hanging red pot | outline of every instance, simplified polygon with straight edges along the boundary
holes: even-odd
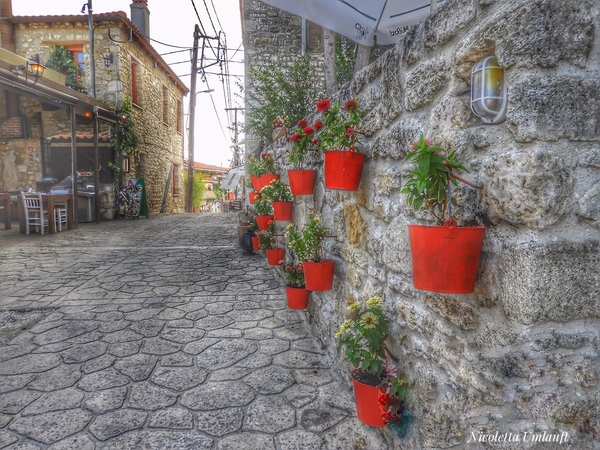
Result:
[[[267,249],[266,251],[267,261],[268,265],[276,266],[277,265],[284,259],[285,255],[285,248],[277,248],[273,249]]]
[[[292,219],[293,202],[280,202],[272,201],[274,220],[279,221],[291,221]]]
[[[308,170],[301,169],[297,170],[288,170],[288,176],[290,185],[290,189],[293,195],[312,195],[314,190],[314,186],[317,173],[317,170]]]
[[[325,174],[324,181],[326,189],[355,191],[358,190],[364,165],[366,158],[365,154],[353,151],[325,151]]]
[[[457,227],[455,219],[450,219],[442,226],[408,225],[412,256],[413,276],[413,284],[415,288],[435,292],[457,294],[473,293],[476,280],[485,231],[485,227]]]
[[[352,378],[358,419],[365,424],[374,427],[382,428],[386,426],[382,416],[379,404],[379,397],[382,392],[379,386],[372,386],[361,382],[355,379],[356,369],[352,373]]]
[[[310,294],[309,290],[305,288],[294,287],[286,286],[286,292],[288,308],[293,309],[305,309],[308,307],[308,303]]]
[[[267,230],[269,223],[269,222],[273,220],[273,216],[271,215],[256,215],[258,216],[254,216],[255,219],[259,228],[259,230]]]
[[[280,176],[276,174],[263,174],[265,175],[261,175],[261,179],[262,187],[264,187],[270,185],[272,180],[279,180],[280,178]]]
[[[327,291],[332,289],[333,283],[335,265],[335,261],[322,259],[320,262],[303,262],[303,266],[305,278],[306,288],[310,291]]]
[[[251,175],[251,180],[253,187],[255,191],[260,191],[261,188],[262,190],[263,185],[261,180],[261,176],[257,176]]]
[[[255,203],[255,201],[261,198],[261,194],[260,192],[252,191],[249,194],[249,202],[251,205]]]
[[[258,237],[260,234],[256,236],[253,236],[252,239],[252,245],[254,250],[260,250],[261,248]]]

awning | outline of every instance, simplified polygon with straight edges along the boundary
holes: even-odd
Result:
[[[240,179],[245,173],[244,166],[239,166],[231,169],[228,173],[224,180],[221,182],[220,187],[224,189],[231,190],[235,189],[239,183]]]
[[[206,189],[203,194],[203,199],[206,200],[215,200],[216,198],[214,191]]]
[[[402,27],[416,24],[427,18],[430,13],[431,0],[294,0],[261,0],[262,2],[306,19],[344,36],[362,45],[371,46],[375,45],[375,36],[378,45],[384,45],[395,44],[402,35]]]

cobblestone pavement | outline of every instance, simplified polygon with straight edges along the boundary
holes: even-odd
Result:
[[[311,335],[307,312],[287,309],[282,279],[261,255],[245,256],[237,243],[236,214],[188,215],[157,216],[148,220],[107,222],[83,225],[78,230],[43,236],[0,236],[0,448],[17,449],[237,449],[323,449],[388,449],[377,430],[364,426],[356,419],[352,393],[330,368],[320,343]]]

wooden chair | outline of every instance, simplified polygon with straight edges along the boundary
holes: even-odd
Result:
[[[42,197],[41,193],[31,193],[21,192],[21,196],[25,223],[26,234],[30,234],[30,229],[33,227],[43,235],[45,227],[48,227],[48,213],[44,210]]]
[[[67,207],[66,202],[56,202],[54,210],[54,217],[56,225],[56,231],[62,231],[63,227],[61,226],[64,224],[66,229],[68,221],[67,220]]]

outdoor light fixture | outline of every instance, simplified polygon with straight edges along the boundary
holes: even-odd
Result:
[[[106,53],[108,54],[104,54],[103,57],[104,64],[106,68],[109,68],[110,66],[113,62],[113,57],[112,53]]]
[[[507,88],[504,76],[504,70],[498,64],[496,57],[492,56],[484,59],[476,64],[473,68],[471,76],[471,108],[474,114],[481,118],[485,123],[492,124],[496,124],[504,122],[507,104]]]
[[[26,82],[29,82],[29,73],[30,71],[34,78],[34,80],[32,84],[36,84],[39,78],[42,77],[45,67],[41,64],[39,58],[39,54],[34,57],[30,58],[30,60],[27,60],[25,65],[13,66],[13,72],[17,75],[22,75],[21,71],[24,72]]]

